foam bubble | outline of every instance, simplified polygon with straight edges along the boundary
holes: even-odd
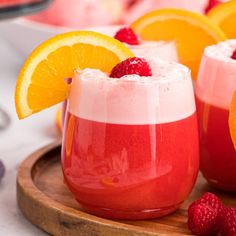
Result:
[[[171,122],[183,119],[191,115],[195,112],[195,107],[192,84],[189,74],[189,70],[185,67],[176,63],[170,63],[152,59],[149,61],[154,74],[150,77],[143,77],[136,75],[126,75],[119,79],[110,78],[104,73],[98,70],[90,69],[86,69],[76,74],[71,85],[71,90],[69,100],[69,111],[73,114],[81,118],[96,121],[117,124],[157,124]]]
[[[236,48],[236,40],[226,40],[228,41],[221,42],[215,45],[207,47],[202,58],[197,81],[196,86],[196,94],[198,98],[207,103],[224,109],[228,109],[233,94],[236,89],[236,60],[232,59],[231,56],[233,52]]]

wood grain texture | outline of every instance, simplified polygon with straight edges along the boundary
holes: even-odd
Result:
[[[226,205],[236,206],[236,195],[231,195],[226,193],[218,192],[208,186],[200,174],[197,183],[189,198],[176,213],[159,219],[136,221],[115,221],[105,219],[91,215],[83,211],[78,203],[74,199],[72,195],[64,184],[62,174],[60,163],[60,143],[56,142],[37,151],[27,158],[21,165],[18,172],[17,183],[17,198],[19,207],[27,219],[40,228],[53,235],[64,236],[142,236],[187,235],[191,235],[191,233],[187,228],[187,208],[190,203],[207,191],[215,193],[223,200]]]

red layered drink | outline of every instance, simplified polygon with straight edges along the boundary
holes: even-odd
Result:
[[[236,48],[236,40],[229,40],[206,48],[202,59],[198,79],[196,85],[196,97],[200,132],[201,170],[203,174],[210,184],[223,190],[236,192],[236,152],[230,137],[228,121],[230,101],[234,92],[236,89],[236,60],[231,58],[233,53]]]
[[[72,82],[64,130],[62,157],[62,164],[65,181],[77,200],[85,210],[97,215],[109,218],[132,219],[141,219],[158,217],[174,212],[188,196],[195,182],[198,170],[198,134],[192,84],[188,69],[176,63],[168,63],[154,59],[150,61],[152,69],[152,76],[147,77],[135,75],[127,75],[118,79],[110,78],[99,70],[86,69],[76,74]]]

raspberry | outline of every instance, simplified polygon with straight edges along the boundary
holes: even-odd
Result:
[[[217,215],[217,211],[215,211],[212,207],[207,205],[208,204],[201,203],[195,204],[197,203],[194,203],[189,207],[188,212],[188,226],[192,233],[198,235],[211,235],[214,231],[215,233],[215,227]]]
[[[236,48],[231,56],[232,59],[236,60]]]
[[[217,213],[217,214],[223,210],[224,209],[224,205],[223,204],[217,196],[209,192],[207,192],[200,198],[198,199],[193,203],[198,204],[203,203],[207,205],[212,207]]]
[[[221,3],[221,1],[217,0],[209,0],[207,7],[205,9],[205,13],[209,13],[207,12],[210,11],[212,8]]]
[[[132,57],[134,58],[129,58],[116,65],[112,70],[110,77],[115,78],[119,78],[125,75],[134,74],[136,74],[140,76],[151,76],[152,74],[151,68],[148,63],[144,58]]]
[[[220,215],[218,223],[219,227],[219,230],[221,234],[221,236],[236,236],[236,208],[225,208]]]
[[[218,221],[219,223],[221,213],[223,212],[225,208],[223,204],[217,196],[209,192],[206,192],[202,197],[198,199],[190,205],[188,212],[189,217],[188,222],[189,229],[195,234],[200,235],[210,235],[215,233],[219,231]]]
[[[137,36],[132,29],[128,27],[125,27],[121,29],[115,34],[114,38],[122,42],[126,43],[130,45],[140,45],[139,40]]]

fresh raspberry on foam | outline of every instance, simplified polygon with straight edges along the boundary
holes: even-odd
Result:
[[[136,74],[140,76],[152,76],[152,73],[151,68],[147,61],[143,58],[133,57],[134,58],[129,58],[121,62],[114,67],[111,72],[110,77],[115,78],[119,78],[125,75]]]
[[[121,28],[115,35],[114,38],[124,43],[126,43],[130,45],[139,45],[140,43],[138,37],[131,28],[127,27],[123,27],[125,28]]]

